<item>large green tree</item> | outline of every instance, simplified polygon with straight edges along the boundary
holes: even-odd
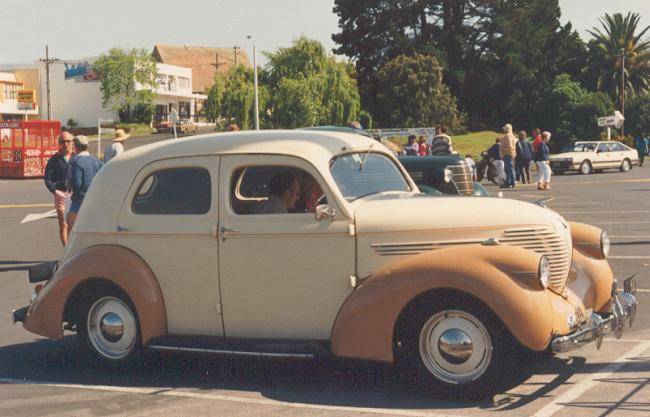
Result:
[[[593,38],[589,43],[589,54],[588,65],[586,69],[586,78],[591,81],[590,86],[606,93],[620,106],[621,91],[622,57],[625,56],[625,90],[629,93],[646,92],[650,87],[650,40],[644,40],[644,36],[648,33],[650,26],[643,28],[639,27],[640,15],[635,13],[629,13],[625,16],[619,13],[611,15],[607,14],[600,19],[601,28],[595,27],[589,32]]]
[[[94,64],[94,70],[100,74],[103,105],[118,113],[122,121],[128,122],[132,120],[134,107],[138,106],[138,118],[142,118],[141,114],[142,110],[149,111],[152,107],[155,94],[152,90],[157,87],[156,78],[157,72],[156,63],[150,52],[145,49],[134,48],[127,50],[120,48],[112,48],[106,53],[101,55]]]
[[[535,124],[537,112],[556,75],[562,72],[578,75],[584,57],[584,46],[570,25],[559,25],[560,12],[557,0],[397,0],[388,2],[381,0],[336,0],[334,10],[338,14],[340,31],[332,37],[339,45],[337,52],[348,56],[356,62],[363,106],[375,114],[383,104],[377,97],[379,89],[376,74],[380,67],[397,56],[419,53],[436,56],[443,67],[445,80],[458,100],[460,109],[468,114],[473,125],[501,125],[506,119],[521,124]]]
[[[289,48],[279,48],[275,53],[268,53],[269,63],[267,67],[269,88],[271,95],[271,119],[274,127],[289,128],[318,125],[340,125],[357,118],[360,110],[360,100],[356,83],[350,75],[348,66],[326,55],[324,48],[320,42],[300,37]]]
[[[380,126],[399,127],[422,126],[431,126],[441,123],[457,128],[462,122],[456,106],[456,100],[451,94],[448,87],[442,82],[442,68],[435,57],[416,54],[412,57],[401,55],[382,66],[378,72],[377,77],[378,86],[377,98],[383,105],[376,110],[376,121]]]
[[[650,92],[636,95],[632,98],[627,106],[625,117],[626,117],[626,131],[634,135],[642,135],[645,137],[650,137]]]

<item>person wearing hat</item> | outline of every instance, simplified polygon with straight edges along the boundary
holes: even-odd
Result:
[[[513,129],[511,124],[507,123],[503,127],[504,136],[499,139],[500,147],[499,151],[501,159],[503,160],[506,177],[505,183],[500,188],[515,188],[515,171],[513,163],[516,156],[516,139],[513,133]]]
[[[68,226],[68,236],[71,231],[84,198],[95,176],[101,169],[104,163],[96,157],[88,152],[88,137],[81,135],[74,137],[74,143],[76,156],[70,161],[69,168],[69,175],[70,188],[72,189],[71,202],[67,220]]]
[[[130,137],[130,135],[127,135],[123,129],[117,129],[111,144],[110,144],[105,148],[103,157],[104,163],[106,163],[116,156],[124,152],[124,147],[122,143]]]

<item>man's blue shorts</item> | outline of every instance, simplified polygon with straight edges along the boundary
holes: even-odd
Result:
[[[81,202],[78,202],[73,200],[71,203],[70,207],[69,212],[76,213],[78,213],[79,210],[81,205]]]

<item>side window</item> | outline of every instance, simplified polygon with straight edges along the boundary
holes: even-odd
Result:
[[[164,215],[189,215],[204,214],[209,212],[211,204],[211,181],[209,172],[205,168],[191,167],[164,169],[151,174],[143,181],[132,203],[132,209],[135,214]]]
[[[316,205],[324,202],[323,192],[317,181],[308,173],[301,169],[287,166],[251,166],[239,168],[235,171],[231,180],[231,190],[230,194],[232,210],[239,215],[261,214],[297,214],[314,212]]]
[[[598,152],[609,152],[609,148],[606,143],[602,143],[598,145]]]

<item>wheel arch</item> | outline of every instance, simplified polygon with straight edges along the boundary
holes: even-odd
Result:
[[[420,254],[391,265],[366,280],[346,301],[339,312],[332,331],[331,344],[332,353],[337,356],[390,362],[394,360],[393,342],[399,320],[410,304],[421,298],[450,291],[477,299],[494,313],[516,339],[524,346],[533,350],[543,350],[549,345],[552,336],[554,313],[551,299],[545,290],[526,285],[525,281],[512,277],[517,273],[537,267],[540,255],[527,250],[503,245],[495,246],[469,245]]]
[[[65,314],[70,305],[80,293],[95,285],[116,287],[127,296],[134,306],[140,324],[141,340],[144,346],[153,337],[163,336],[167,332],[166,313],[163,296],[155,276],[144,260],[131,250],[117,245],[100,245],[83,249],[63,264],[43,289],[29,310],[23,326],[29,331],[55,339],[61,339],[63,335],[62,321],[68,318]]]

